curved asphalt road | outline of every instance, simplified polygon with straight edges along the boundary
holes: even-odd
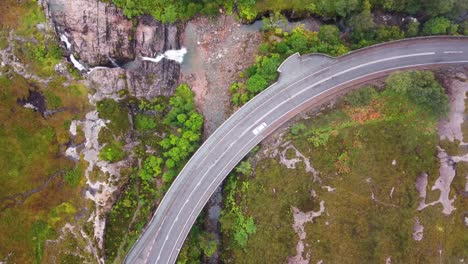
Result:
[[[186,237],[197,217],[212,194],[228,174],[245,155],[269,134],[295,115],[354,84],[380,76],[386,75],[392,71],[411,68],[422,68],[435,65],[468,63],[468,38],[435,37],[399,41],[375,46],[357,51],[338,58],[332,58],[318,54],[301,56],[294,54],[277,69],[281,72],[279,80],[232,115],[196,152],[176,179],[160,204],[150,224],[127,256],[125,263],[147,263],[170,264],[175,262]]]

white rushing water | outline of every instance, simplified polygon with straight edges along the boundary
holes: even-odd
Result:
[[[168,50],[163,53],[165,54],[161,54],[155,57],[156,58],[146,57],[142,57],[143,60],[147,61],[156,62],[156,63],[160,61],[164,58],[175,61],[179,63],[182,63],[184,59],[184,57],[187,53],[187,49],[184,47],[183,47],[179,50]]]
[[[70,59],[75,68],[79,70],[80,71],[82,71],[86,69],[79,61],[75,59],[74,55],[70,55]]]
[[[61,35],[60,36],[60,40],[66,44],[67,51],[68,49],[69,51],[71,47],[71,43],[69,41],[67,36],[63,34]]]

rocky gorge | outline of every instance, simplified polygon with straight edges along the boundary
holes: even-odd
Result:
[[[176,25],[163,25],[150,16],[143,16],[134,21],[128,20],[119,9],[108,3],[92,0],[67,1],[63,0],[49,0],[41,2],[47,17],[52,24],[57,34],[62,41],[62,45],[72,63],[82,65],[81,71],[87,72],[87,77],[92,83],[98,93],[111,94],[121,90],[126,89],[133,95],[139,98],[151,99],[159,95],[172,95],[176,86],[180,71],[180,63],[168,59],[164,59],[157,63],[141,59],[145,57],[154,57],[167,51],[180,49],[179,36],[179,30]]]
[[[97,105],[100,101],[108,99],[121,100],[122,93],[141,99],[150,100],[159,96],[172,96],[179,81],[181,59],[172,53],[183,54],[179,41],[180,29],[175,25],[163,25],[150,16],[142,16],[135,20],[128,20],[120,10],[109,3],[93,0],[70,1],[66,0],[44,0],[39,2],[46,16],[48,27],[54,30],[63,50],[63,54],[74,67],[72,71],[79,72],[83,79],[82,81],[89,89],[88,99],[91,105]],[[100,153],[106,144],[100,141],[100,131],[106,128],[109,120],[102,119],[97,111],[93,110],[86,114],[85,120],[73,120],[69,131],[74,139],[78,132],[83,134],[85,141],[80,145],[70,144],[65,155],[77,162],[85,161],[88,165],[85,174],[86,180],[85,199],[90,202],[86,224],[83,227],[71,224],[61,230],[62,234],[58,240],[49,242],[49,247],[54,247],[68,236],[74,237],[74,240],[84,241],[87,253],[81,257],[89,255],[94,262],[104,263],[106,216],[109,212],[119,193],[125,185],[126,177],[120,173],[122,169],[132,167],[136,162],[135,156],[129,154],[122,161],[115,163],[101,160]],[[130,154],[137,143],[133,140],[130,134],[125,136],[125,151]],[[54,248],[54,252],[63,250]],[[133,120],[129,113],[128,119]]]

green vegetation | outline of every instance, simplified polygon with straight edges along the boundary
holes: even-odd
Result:
[[[216,1],[205,0],[201,1],[189,0],[174,1],[176,0],[164,1],[160,0],[156,1],[152,0],[135,0],[131,1],[123,0],[111,0],[115,5],[123,9],[124,14],[129,18],[145,14],[149,14],[159,21],[166,23],[173,23],[179,20],[187,20],[198,14],[213,16],[219,13],[219,9],[222,8],[231,14],[235,8],[239,15],[239,16],[248,20],[253,20],[257,14],[253,8],[254,0],[225,1],[215,0]]]
[[[358,90],[351,92],[344,98],[344,101],[348,104],[354,107],[357,107],[367,105],[375,98],[378,94],[375,88],[376,87],[368,86],[367,87],[363,87],[358,89]],[[398,74],[395,76],[399,76]],[[292,134],[296,134],[298,133],[294,133]]]
[[[228,248],[233,247],[233,248],[246,249],[249,237],[250,236],[256,233],[256,226],[252,217],[246,216],[242,206],[236,203],[236,197],[240,196],[246,193],[249,188],[249,182],[244,182],[240,185],[237,181],[236,177],[230,177],[225,186],[225,192],[227,195],[225,198],[225,204],[220,221],[222,225],[222,229],[225,235],[230,239],[229,242]]]
[[[468,8],[466,1],[453,1],[436,0],[424,1],[420,0],[410,1],[392,0],[388,1],[378,0],[342,0],[336,1],[314,0],[297,0],[289,1],[267,0],[258,0],[254,5],[259,14],[265,15],[263,19],[263,29],[266,33],[264,38],[265,42],[259,46],[259,54],[254,65],[247,69],[245,76],[241,73],[239,79],[231,85],[232,104],[240,107],[275,81],[278,76],[276,69],[285,58],[296,52],[302,54],[318,52],[336,56],[342,55],[350,50],[361,48],[378,43],[423,35],[435,35],[446,34],[450,35],[467,34],[468,23],[464,22],[459,25],[455,22],[459,15],[464,13]],[[342,22],[352,30],[345,34],[341,34],[337,26],[328,24],[320,26],[320,33],[310,32],[299,26],[290,33],[281,31],[280,26],[286,19],[280,12],[288,12],[291,16],[296,18],[314,15],[322,17],[327,23],[331,19]],[[402,12],[416,16],[425,22],[422,27],[417,20],[412,18],[399,25],[391,25],[379,24],[374,21],[373,9],[383,9],[390,12]]]
[[[217,249],[217,245],[214,239],[214,235],[203,230],[204,216],[203,214],[198,217],[197,221],[193,227],[180,252],[177,260],[177,264],[191,264],[200,263],[203,257],[210,257],[215,253]]]
[[[297,27],[290,33],[279,30],[271,30],[266,34],[272,36],[266,39],[276,39],[272,41],[265,42],[261,47],[262,55],[257,57],[255,64],[246,70],[247,76],[234,83],[231,87],[232,103],[237,106],[242,105],[266,88],[277,79],[278,75],[277,69],[283,60],[294,53],[298,52],[302,54],[318,52],[330,54],[335,56],[345,54],[349,50],[339,38],[339,32],[338,27],[331,25],[321,27],[320,32],[312,32],[307,30],[302,27]]]
[[[111,99],[105,99],[97,103],[97,110],[99,113],[99,117],[106,120],[110,121],[108,127],[110,130],[115,132],[116,136],[122,136],[130,127],[128,119],[129,119],[128,113],[128,109],[124,103],[120,103],[115,101]]]
[[[150,130],[156,128],[156,123],[154,119],[150,117],[143,114],[140,114],[136,116],[135,122],[135,126],[137,130],[141,131],[145,131]]]
[[[387,79],[385,90],[378,92],[372,86],[350,93],[333,109],[292,127],[284,141],[289,140],[310,162],[319,173],[320,181],[314,181],[314,174],[305,172],[304,162],[296,163],[296,169],[288,169],[276,159],[262,158],[255,163],[253,176],[231,175],[226,185],[225,208],[221,222],[226,250],[222,256],[225,263],[257,263],[266,260],[270,263],[285,263],[288,257],[296,254],[295,248],[298,238],[292,226],[294,220],[291,207],[295,207],[303,212],[318,211],[320,202],[324,201],[326,213],[304,225],[306,233],[304,254],[311,252],[311,264],[321,260],[332,263],[371,263],[384,262],[389,255],[394,263],[417,263],[448,262],[468,254],[464,245],[467,240],[462,214],[466,209],[466,199],[457,197],[457,209],[454,215],[444,216],[439,205],[429,207],[420,212],[416,210],[419,201],[417,192],[414,186],[416,177],[423,172],[429,173],[429,183],[433,184],[438,175],[439,163],[437,156],[438,135],[436,129],[437,121],[444,111],[434,111],[447,108],[446,96],[431,74],[426,72],[396,73]],[[244,218],[252,218],[257,230],[248,236],[247,247],[241,247],[233,234],[242,228],[233,224],[236,218],[228,217],[232,208],[239,208]],[[420,241],[412,240],[413,226],[417,216],[424,226],[424,239]],[[459,176],[454,182],[454,187],[459,193],[463,192],[464,180]],[[422,86],[431,91],[415,100],[413,93],[418,93]],[[465,175],[467,166],[457,168],[457,175]],[[331,193],[322,186],[330,186],[337,189]],[[428,197],[437,197],[428,186]],[[395,80],[404,79],[399,89]],[[441,256],[437,253],[440,246],[445,248]],[[317,196],[311,196],[312,189]]]
[[[36,1],[24,1],[4,0],[0,6],[0,49],[10,46],[14,47],[13,51],[28,73],[48,80],[48,82],[38,82],[16,74],[9,64],[0,68],[0,144],[5,147],[0,149],[0,166],[2,170],[0,192],[0,246],[0,257],[2,261],[11,253],[7,261],[14,263],[48,263],[48,256],[52,254],[59,260],[58,253],[47,245],[46,241],[55,239],[60,235],[60,230],[66,222],[75,224],[76,220],[72,217],[75,213],[71,208],[82,208],[82,168],[64,156],[64,152],[70,140],[69,125],[71,119],[80,119],[88,109],[85,87],[77,81],[57,75],[54,70],[55,65],[61,60],[61,51],[54,35],[40,31],[36,24],[45,22],[45,18]],[[30,91],[34,91],[45,101],[47,110],[62,109],[46,118],[40,113],[21,106],[18,101],[28,98]]]
[[[458,24],[452,24],[450,20],[446,18],[442,17],[436,17],[427,21],[424,25],[423,30],[423,34],[428,35],[436,35],[453,34],[457,33],[458,28]]]
[[[115,5],[123,9],[124,14],[130,18],[145,14],[151,15],[159,21],[166,23],[171,23],[181,20],[187,20],[198,14],[213,16],[219,13],[219,9],[224,9],[228,14],[233,13],[245,21],[252,21],[262,14],[270,13],[293,12],[293,17],[303,17],[311,15],[318,16],[328,20],[332,19],[336,21],[341,18],[358,17],[362,17],[362,10],[381,9],[391,12],[402,12],[414,15],[422,13],[430,17],[441,16],[456,17],[468,8],[466,1],[444,0],[431,0],[427,1],[419,0],[408,1],[400,0],[338,0],[334,1],[318,0],[294,0],[290,1],[274,0],[241,0],[235,1],[205,0],[201,1],[187,0],[178,1],[172,0],[168,1],[134,0],[130,1],[122,0],[111,0]]]
[[[117,102],[112,100],[101,101],[97,104],[100,116],[105,119],[109,119],[108,130],[101,130],[100,139],[108,143],[101,153],[101,158],[111,161],[117,161],[124,157],[121,147],[125,142],[126,137],[132,136],[134,141],[139,143],[133,150],[139,164],[125,172],[129,177],[126,186],[109,214],[105,235],[106,244],[105,251],[108,262],[120,262],[137,238],[148,219],[172,182],[194,151],[198,148],[203,124],[203,118],[195,109],[193,93],[187,85],[183,84],[176,88],[175,94],[169,98],[165,97],[158,97],[150,101],[140,100],[130,97],[121,99]],[[213,245],[205,234],[198,234],[193,237],[205,247],[201,249],[206,255],[214,251]],[[136,130],[130,130],[129,109],[139,109],[131,115]]]
[[[71,185],[73,187],[77,187],[79,184],[83,174],[83,170],[79,169],[81,168],[76,168],[66,172],[64,176],[64,181]]]
[[[448,113],[448,98],[440,84],[436,81],[432,72],[426,71],[410,71],[406,72],[392,74],[386,81],[387,87],[396,91],[401,94],[406,94],[409,99],[416,104],[425,108],[436,116],[443,117]]]
[[[47,222],[43,221],[38,221],[33,223],[30,236],[34,242],[35,263],[41,263],[42,261],[44,245],[45,241],[48,237],[51,231],[51,229]]]
[[[171,183],[182,167],[182,166],[192,153],[198,148],[201,137],[201,131],[203,124],[203,116],[196,111],[193,97],[195,96],[187,85],[183,84],[177,88],[174,96],[170,99],[169,104],[172,108],[164,119],[164,123],[175,128],[176,129],[159,143],[163,150],[162,156],[166,159],[165,163],[166,171],[163,176],[164,183],[165,182]]]
[[[104,146],[101,151],[98,157],[102,160],[108,161],[112,163],[115,162],[122,160],[125,156],[125,154],[122,148],[122,146],[120,142],[113,142]]]

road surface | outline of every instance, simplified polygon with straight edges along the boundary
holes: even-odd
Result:
[[[298,113],[321,103],[335,94],[363,81],[386,75],[393,71],[414,68],[423,68],[436,65],[453,64],[468,64],[468,38],[435,37],[405,40],[393,42],[362,49],[337,58],[316,54],[300,56],[295,54],[288,58],[279,68],[280,76],[277,82],[249,102],[235,113],[214,132],[192,157],[178,176],[166,194],[147,228],[127,256],[125,262],[130,264],[145,263],[171,264],[175,262],[186,237],[200,212],[212,194],[230,172],[246,154],[267,136]]]

